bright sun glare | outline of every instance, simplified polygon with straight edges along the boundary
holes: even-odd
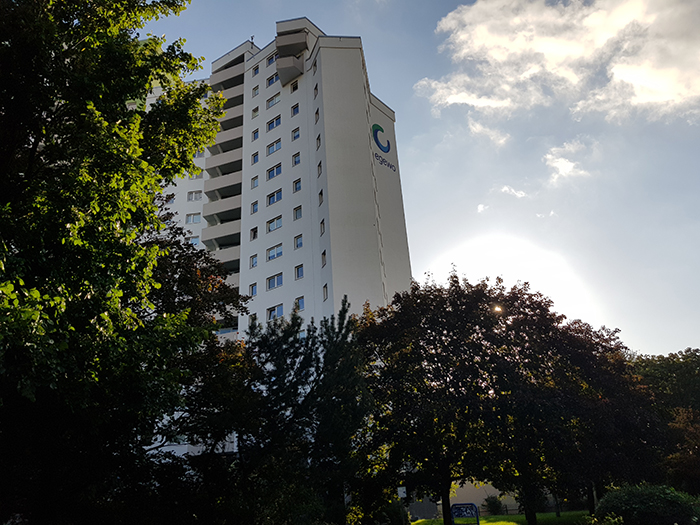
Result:
[[[528,241],[501,234],[493,234],[471,239],[456,247],[441,254],[429,264],[428,268],[436,282],[445,282],[454,265],[460,277],[466,276],[472,283],[488,276],[493,283],[496,277],[501,276],[506,286],[512,286],[518,281],[529,282],[531,291],[539,291],[553,300],[555,311],[566,315],[568,319],[581,319],[597,328],[603,324],[604,315],[600,306],[593,295],[565,259],[559,254],[545,250]],[[424,277],[416,275],[419,281]]]

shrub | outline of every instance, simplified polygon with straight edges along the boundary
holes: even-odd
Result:
[[[609,493],[601,499],[595,514],[597,519],[603,519],[609,516],[617,516],[622,518],[624,525],[691,525],[697,524],[700,510],[700,502],[689,495],[665,486],[642,485],[640,486],[627,486]]]
[[[621,517],[616,517],[613,513],[603,518],[598,519],[598,518],[588,516],[584,518],[585,525],[625,525]]]
[[[503,505],[499,497],[495,495],[490,495],[486,497],[482,506],[488,513],[490,515],[499,515],[503,514]]]

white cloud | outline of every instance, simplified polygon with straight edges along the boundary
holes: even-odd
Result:
[[[578,139],[565,143],[561,146],[551,148],[544,156],[542,160],[551,169],[550,184],[556,184],[560,179],[567,178],[589,176],[589,172],[581,168],[580,162],[576,160],[570,160],[578,154],[585,151],[588,148]]]
[[[511,136],[507,133],[503,133],[497,130],[489,128],[480,123],[470,118],[468,122],[470,131],[474,135],[483,135],[493,142],[497,146],[503,146]]]
[[[477,213],[482,213],[487,209],[490,207],[483,204],[479,204],[477,207]]]
[[[644,110],[651,119],[663,115],[696,114],[700,97],[700,3],[692,0],[576,0],[548,5],[544,0],[478,0],[472,5],[458,7],[439,22],[437,31],[449,34],[442,48],[450,53],[457,67],[455,71],[439,80],[425,78],[415,85],[416,92],[430,98],[436,110],[452,104],[466,104],[481,112],[509,114],[516,110],[549,105],[556,101],[567,103],[576,117],[586,112],[603,111],[609,119],[624,118],[632,109]]]
[[[526,196],[527,195],[525,192],[516,190],[515,189],[507,185],[502,187],[500,191],[507,194],[512,195],[518,198],[522,198]]]

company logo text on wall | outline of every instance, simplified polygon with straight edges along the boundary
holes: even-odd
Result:
[[[376,144],[383,153],[387,153],[391,150],[391,145],[389,140],[387,140],[386,146],[381,143],[378,136],[379,132],[384,132],[383,128],[378,124],[374,124],[372,127],[372,133],[374,140]],[[374,156],[381,166],[383,165],[396,172],[396,166],[391,163],[386,159],[375,152]]]

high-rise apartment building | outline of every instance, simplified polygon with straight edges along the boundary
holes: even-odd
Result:
[[[248,40],[214,62],[209,84],[227,99],[216,142],[204,157],[205,176],[178,184],[173,206],[186,227],[192,230],[191,240],[211,250],[233,273],[232,278],[243,294],[253,297],[247,307],[260,322],[291,313],[295,307],[308,323],[338,312],[343,296],[347,295],[356,313],[367,300],[373,308],[388,304],[395,292],[409,288],[411,275],[394,129],[394,112],[370,92],[360,37],[329,37],[306,18],[278,22],[276,39],[261,49]],[[245,316],[238,321],[242,331],[249,325]]]

